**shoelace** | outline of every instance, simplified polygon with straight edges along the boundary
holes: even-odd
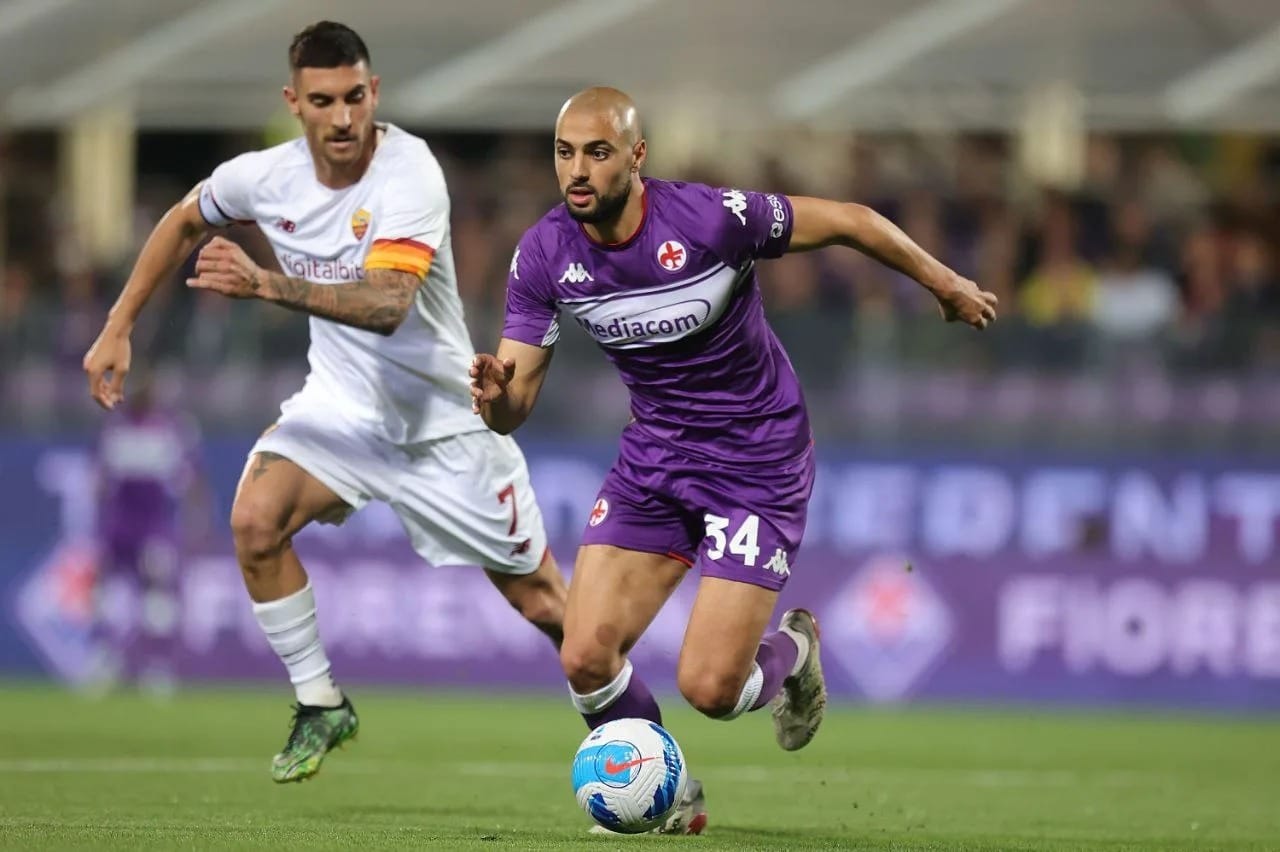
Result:
[[[322,708],[316,708],[294,703],[291,707],[293,712],[291,733],[286,744],[286,751],[303,743],[305,726],[301,723],[306,718],[318,716],[322,714]]]

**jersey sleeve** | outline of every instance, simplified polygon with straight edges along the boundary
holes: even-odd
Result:
[[[442,169],[424,145],[421,150],[406,159],[401,172],[384,186],[388,196],[381,201],[380,208],[372,224],[373,240],[364,262],[365,269],[392,269],[412,273],[422,279],[426,278],[436,251],[443,244],[449,224],[450,200]]]
[[[765,193],[727,188],[705,187],[708,200],[707,220],[717,223],[714,230],[716,247],[725,262],[738,268],[752,259],[778,258],[785,253],[790,243],[793,225],[793,212],[790,200],[783,194]]]
[[[248,152],[219,165],[201,185],[199,197],[199,209],[206,222],[215,227],[225,227],[235,223],[253,223],[256,219],[253,209],[253,190],[262,178],[257,152]]]
[[[547,271],[547,266],[534,231],[530,230],[524,235],[514,253],[510,264],[507,281],[505,318],[502,337],[545,348],[552,346],[557,342],[559,335],[558,308]]]

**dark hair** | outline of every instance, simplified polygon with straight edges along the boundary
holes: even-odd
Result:
[[[355,65],[362,61],[370,65],[369,53],[365,44],[356,32],[343,24],[330,21],[321,21],[309,26],[295,35],[289,49],[289,59],[291,70],[296,70],[307,67],[330,68]]]

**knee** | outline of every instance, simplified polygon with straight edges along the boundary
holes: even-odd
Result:
[[[597,643],[586,643],[575,641],[574,637],[566,636],[560,650],[560,657],[563,670],[573,690],[581,695],[594,692],[606,686],[612,681],[621,665],[620,654],[616,649],[611,649]]]
[[[246,571],[251,571],[273,560],[283,549],[286,539],[283,527],[275,521],[274,514],[258,501],[250,500],[237,500],[233,506],[230,519],[230,524],[237,556]]]
[[[739,677],[721,672],[709,667],[681,666],[677,674],[677,679],[679,690],[689,704],[701,713],[711,718],[720,718],[731,715],[736,708],[744,685]]]

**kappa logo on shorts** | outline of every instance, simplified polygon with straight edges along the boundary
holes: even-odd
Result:
[[[371,213],[366,209],[360,208],[352,215],[351,222],[351,228],[353,233],[357,240],[362,240],[367,232],[371,219]]]
[[[599,526],[607,517],[609,510],[609,504],[606,498],[601,497],[596,502],[589,516],[589,525],[593,527]]]
[[[791,573],[789,565],[787,553],[779,546],[771,558],[764,566],[766,570],[770,571],[779,576],[786,577]]]

